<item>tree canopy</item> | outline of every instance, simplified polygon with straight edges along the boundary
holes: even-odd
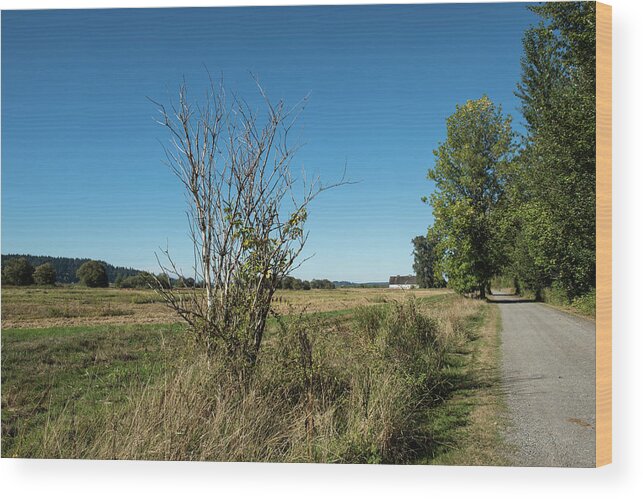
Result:
[[[7,261],[17,258],[26,258],[33,267],[37,267],[45,263],[51,263],[55,269],[57,282],[65,284],[77,283],[79,279],[76,274],[77,271],[82,264],[90,260],[87,258],[75,258],[25,254],[7,254],[2,256],[3,261]],[[119,274],[124,278],[130,276],[136,275],[142,271],[132,268],[115,266],[103,261],[100,262],[106,266],[108,277],[110,282],[115,282]]]
[[[446,139],[435,152],[435,165],[429,172],[429,178],[435,181],[436,189],[431,198],[435,221],[434,227],[437,275],[446,275],[451,287],[462,293],[478,290],[482,297],[492,277],[500,275],[511,277],[517,290],[531,290],[538,299],[545,288],[554,287],[563,291],[569,301],[595,288],[596,130],[596,58],[596,6],[589,2],[557,2],[528,7],[541,17],[540,22],[526,31],[523,38],[522,75],[515,94],[520,98],[525,130],[518,150],[515,145],[510,119],[486,97],[457,106],[454,114],[448,118]]]
[[[33,277],[34,269],[33,267],[26,258],[13,258],[4,263],[2,270],[2,278],[3,284],[22,286],[26,285],[30,285],[34,282]]]
[[[91,260],[85,263],[77,270],[77,276],[82,284],[88,287],[108,287],[109,285],[108,277],[105,265],[102,262]]]
[[[495,105],[486,95],[479,99],[467,101],[464,105],[458,105],[454,114],[447,119],[447,139],[434,151],[435,165],[428,171],[428,177],[435,182],[436,188],[430,199],[435,220],[434,229],[438,242],[436,246],[437,258],[437,273],[446,275],[451,288],[463,293],[477,291],[483,298],[491,279],[501,269],[502,255],[498,223],[504,188],[503,176],[508,167],[515,149],[511,127],[511,118],[503,115],[500,107]]]
[[[33,274],[33,278],[35,283],[39,285],[54,285],[56,281],[56,272],[54,266],[48,262],[37,266]]]
[[[417,236],[412,241],[414,250],[413,251],[414,260],[413,269],[416,274],[419,287],[424,288],[431,288],[444,287],[445,283],[443,277],[437,273],[436,262],[436,248],[438,244],[438,239],[435,232],[430,227],[426,236]]]
[[[522,76],[516,92],[522,103],[522,112],[527,126],[519,159],[515,162],[512,174],[508,218],[513,237],[510,273],[526,287],[540,291],[544,286],[556,285],[562,288],[570,300],[588,291],[595,286],[595,216],[596,126],[595,73],[596,21],[595,4],[590,2],[567,2],[538,5],[529,8],[541,16],[541,22],[526,32],[523,41]]]

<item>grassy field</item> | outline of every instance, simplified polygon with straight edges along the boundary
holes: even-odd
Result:
[[[103,289],[67,286],[51,288],[25,287],[6,287],[2,289],[2,329],[21,328],[41,328],[85,325],[132,324],[155,324],[176,322],[175,313],[163,304],[161,299],[153,290]],[[291,311],[324,312],[349,309],[364,305],[381,304],[402,299],[409,294],[400,290],[390,290],[386,288],[342,288],[333,290],[277,291],[273,304],[274,308],[281,313],[287,313]],[[421,298],[445,293],[445,290],[414,290],[413,294]]]
[[[424,290],[413,293],[375,289],[281,292],[275,306],[284,310],[306,310],[306,316],[270,322],[261,362],[251,383],[242,390],[216,364],[192,351],[184,329],[150,291],[8,288],[2,293],[2,457],[28,457],[118,459],[160,459],[477,464],[500,463],[498,432],[502,407],[497,385],[498,320],[496,306],[438,291]],[[56,315],[61,310],[71,317]]]

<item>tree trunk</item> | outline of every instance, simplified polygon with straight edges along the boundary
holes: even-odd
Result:
[[[486,298],[485,289],[486,285],[483,283],[479,285],[479,295],[480,299],[484,299]]]
[[[537,302],[543,301],[542,292],[543,291],[539,288],[535,290],[535,301],[539,301]]]

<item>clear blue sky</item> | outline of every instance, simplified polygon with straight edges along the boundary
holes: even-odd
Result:
[[[165,102],[174,96],[183,76],[196,94],[206,80],[204,65],[258,107],[260,98],[248,73],[255,73],[273,100],[282,98],[293,104],[308,93],[312,96],[296,130],[304,145],[294,162],[330,181],[339,178],[346,162],[350,178],[361,182],[326,193],[311,206],[309,222],[310,238],[305,255],[316,255],[296,273],[297,277],[360,281],[384,281],[389,275],[412,273],[411,239],[432,223],[431,209],[419,200],[433,189],[425,174],[433,162],[432,152],[445,135],[445,120],[458,104],[486,93],[519,123],[518,102],[513,94],[520,72],[521,38],[525,29],[537,19],[522,3],[395,6],[24,11],[2,12],[2,252],[97,258],[118,265],[157,270],[154,252],[167,244],[184,268],[190,268],[191,252],[187,239],[184,198],[177,181],[162,163],[166,132],[154,122],[155,108],[145,97]]]

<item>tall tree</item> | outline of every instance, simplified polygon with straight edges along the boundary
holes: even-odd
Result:
[[[33,274],[33,278],[36,284],[41,285],[54,285],[56,281],[56,272],[54,267],[51,263],[47,262],[35,268],[35,270]]]
[[[3,284],[23,286],[24,285],[29,285],[33,284],[33,277],[34,269],[33,267],[26,258],[15,258],[9,260],[3,265],[2,272],[2,280]]]
[[[82,284],[88,287],[108,287],[109,285],[108,277],[106,267],[102,262],[91,260],[84,263],[77,271],[77,276]]]
[[[438,242],[435,231],[430,227],[426,236],[417,236],[412,240],[414,261],[413,266],[414,272],[416,273],[418,285],[422,288],[431,288],[442,287],[446,284],[443,279],[436,274],[436,249]]]
[[[430,198],[435,220],[434,229],[438,238],[438,272],[447,276],[449,286],[459,292],[479,292],[480,297],[484,297],[491,279],[497,272],[502,262],[502,252],[499,242],[498,209],[503,193],[503,175],[515,149],[511,127],[511,118],[503,115],[500,106],[496,106],[486,95],[479,99],[467,101],[464,105],[456,105],[456,112],[447,119],[447,138],[434,152],[435,166],[429,170],[428,177],[436,183],[436,189]]]
[[[595,89],[595,4],[591,2],[557,2],[529,7],[543,18],[540,23],[526,32],[523,41],[522,76],[517,90],[526,124],[525,146],[512,177],[511,201],[516,238],[512,260],[513,273],[527,286],[537,290],[556,282],[565,290],[569,299],[586,292],[595,285],[595,144],[596,122]]]

